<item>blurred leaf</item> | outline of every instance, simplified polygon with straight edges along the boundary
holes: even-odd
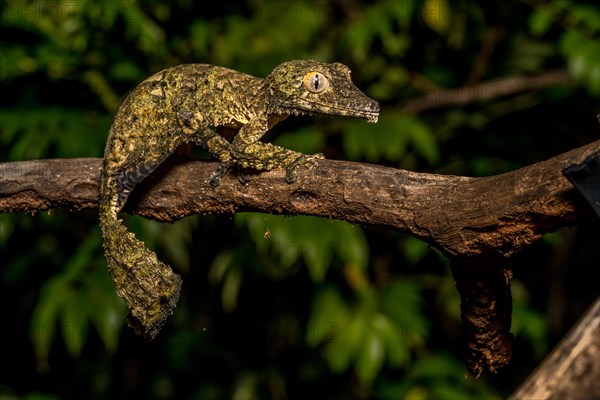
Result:
[[[389,316],[397,327],[402,333],[402,339],[405,346],[409,347],[413,345],[423,343],[429,332],[429,322],[424,318],[421,308],[423,303],[423,299],[420,292],[420,287],[415,283],[408,280],[394,280],[387,285],[382,294],[382,308],[385,314]]]
[[[63,341],[72,357],[77,357],[80,353],[86,340],[90,322],[95,322],[98,329],[98,322],[107,320],[115,324],[112,329],[120,329],[116,325],[122,326],[124,322],[125,311],[122,302],[115,301],[116,295],[106,269],[102,275],[93,272],[99,268],[106,268],[103,264],[96,263],[92,268],[92,257],[101,250],[101,236],[98,230],[94,230],[80,246],[78,250],[65,264],[63,270],[44,284],[33,312],[30,325],[31,337],[37,355],[39,368],[43,370],[48,362],[49,351],[54,339],[57,326],[62,328]],[[109,337],[105,326],[97,330],[102,338],[107,339],[106,343],[107,349],[116,349],[115,337]],[[101,309],[101,316],[95,315]]]
[[[398,367],[405,364],[409,361],[410,349],[407,342],[402,339],[404,339],[404,335],[401,329],[396,325],[384,314],[376,314],[373,319],[373,327],[381,336],[386,348],[386,355],[391,366]]]
[[[409,73],[405,67],[401,66],[389,66],[382,71],[378,71],[378,81],[371,86],[369,94],[380,101],[384,101],[388,99],[393,98],[397,95],[397,92],[403,88],[409,83],[410,77]]]
[[[466,378],[463,365],[459,360],[447,353],[442,352],[440,353],[427,355],[419,359],[413,366],[410,372],[410,379],[413,383],[413,387],[406,393],[406,398],[445,399],[482,399],[499,400],[503,397],[487,388],[484,380],[470,379]]]
[[[451,11],[448,2],[445,0],[425,0],[422,11],[422,17],[426,24],[433,30],[441,34],[446,32],[450,24]]]
[[[346,153],[353,159],[365,158],[368,162],[376,162],[384,159],[388,160],[401,161],[410,147],[416,154],[432,164],[439,160],[439,149],[437,141],[429,127],[412,116],[398,113],[388,113],[381,116],[379,122],[375,125],[370,126],[357,122],[348,122],[343,138],[343,142]]]
[[[9,214],[0,214],[0,250],[6,246],[7,241],[15,227],[12,216]]]
[[[567,56],[569,71],[577,81],[591,93],[600,97],[600,55],[600,40],[589,38],[576,31],[567,31],[562,37],[560,41],[560,46],[561,52]]]
[[[129,60],[124,60],[117,62],[111,66],[110,71],[110,77],[116,80],[123,81],[134,82],[138,82],[146,78],[146,72],[142,70],[139,66]]]
[[[210,29],[211,25],[207,21],[201,20],[197,20],[192,23],[190,28],[191,34],[190,38],[193,50],[196,57],[200,58],[206,55],[208,51],[210,42]]]
[[[532,39],[518,32],[513,39],[513,46],[510,53],[504,61],[507,73],[523,74],[524,73],[534,73],[543,70],[543,65],[545,61],[556,53],[556,46],[552,43],[543,42]]]
[[[542,7],[537,7],[534,11],[529,18],[529,28],[532,33],[538,36],[540,36],[546,33],[552,25],[553,21],[552,15],[547,9]]]
[[[516,337],[520,337],[526,340],[532,347],[537,357],[541,357],[548,349],[547,336],[548,338],[547,324],[543,315],[532,307],[529,303],[530,294],[520,280],[513,280],[511,287],[513,301],[512,318],[512,324],[511,331]]]
[[[237,305],[238,294],[241,286],[242,280],[242,271],[236,268],[234,268],[229,270],[227,275],[225,276],[222,289],[222,298],[223,310],[226,312],[232,312],[236,309]]]
[[[410,36],[400,34],[394,29],[398,26],[405,29],[409,26],[414,15],[416,6],[415,2],[381,1],[364,8],[361,13],[351,20],[342,32],[344,36],[343,41],[346,47],[346,52],[350,52],[354,60],[361,64],[367,64],[372,60],[374,55],[369,51],[378,40],[383,44],[382,54],[400,57],[404,55],[408,50],[410,42]]]
[[[409,264],[413,266],[426,257],[432,251],[427,243],[415,237],[406,235],[402,237],[401,244],[401,250],[405,258]]]
[[[457,376],[464,377],[464,370],[456,359],[444,353],[445,354],[431,355],[420,360],[415,364],[411,370],[411,375],[420,378],[434,378],[440,376]]]
[[[347,306],[341,297],[339,292],[333,287],[326,287],[317,294],[313,300],[312,312],[307,323],[306,334],[306,343],[313,347],[329,340],[336,340],[339,333],[339,327],[345,326],[349,317],[349,311]]]
[[[209,272],[209,281],[214,285],[221,284],[221,300],[222,308],[225,312],[230,313],[234,312],[237,307],[239,293],[243,280],[243,268],[246,263],[246,258],[247,250],[245,247],[236,251],[223,251],[214,259]]]
[[[285,134],[275,140],[274,144],[306,154],[311,154],[319,152],[324,148],[325,140],[324,133],[319,129],[312,127],[305,127]]]
[[[107,111],[114,113],[120,104],[120,100],[116,93],[112,89],[105,76],[101,72],[93,70],[88,70],[83,75],[82,80],[88,84],[92,91],[96,94],[103,104]]]
[[[312,280],[316,283],[323,280],[335,253],[343,262],[355,265],[362,269],[366,268],[368,249],[364,234],[361,229],[346,222],[329,220],[313,217],[297,216],[293,218],[273,215],[268,217],[268,223],[263,215],[247,213],[248,214],[236,214],[235,218],[238,223],[245,223],[250,231],[250,237],[262,248],[267,248],[271,251],[271,255],[277,257],[280,265],[286,268],[298,261],[300,255],[307,267]],[[264,235],[265,229],[269,229],[271,233],[270,239],[265,240]]]
[[[339,335],[326,346],[324,355],[332,371],[336,373],[340,373],[348,369],[352,361],[358,354],[364,341],[365,333],[367,327],[365,323],[364,316],[360,314],[355,314],[350,317],[348,323],[344,326],[340,326]]]
[[[50,349],[55,337],[56,329],[56,323],[59,310],[68,294],[64,289],[64,283],[59,278],[46,283],[40,294],[40,299],[31,316],[30,330],[30,334],[35,353],[38,361],[38,369],[47,369],[47,362]]]
[[[62,307],[61,318],[61,323],[63,339],[68,351],[72,357],[78,357],[87,338],[88,330],[88,325],[86,313],[87,306],[85,297],[72,293],[71,296],[66,297]]]
[[[118,347],[121,332],[125,324],[125,318],[127,311],[127,307],[124,301],[115,294],[115,287],[107,268],[104,268],[104,264],[99,267],[94,269],[90,274],[89,281],[92,286],[88,287],[90,297],[86,299],[87,314],[106,348],[109,352],[114,353]]]
[[[197,216],[191,216],[175,222],[166,224],[150,220],[137,216],[133,218],[130,216],[131,221],[135,218],[135,223],[140,232],[140,237],[144,238],[146,244],[149,248],[158,249],[163,249],[168,258],[169,264],[174,265],[178,270],[183,271],[189,270],[190,256],[189,250],[192,239],[192,231],[198,224],[198,220]]]
[[[86,111],[74,109],[56,109],[50,108],[34,109],[0,109],[0,144],[11,146],[6,160],[23,160],[43,158],[47,157],[48,148],[55,148],[55,156],[68,158],[75,157],[98,156],[102,153],[101,149],[110,125],[110,118],[106,116],[98,116]],[[81,129],[88,130],[86,135],[81,135]]]
[[[252,373],[243,373],[237,377],[232,398],[234,400],[250,400],[257,399],[256,387],[257,385],[257,377]]]
[[[382,337],[377,329],[366,329],[365,334],[362,340],[361,347],[356,362],[356,370],[359,377],[364,384],[369,386],[382,367],[385,359],[385,349],[384,338]]]
[[[381,370],[386,359],[391,366],[398,367],[409,362],[411,350],[422,343],[426,334],[426,323],[421,314],[420,308],[421,298],[414,290],[407,290],[413,294],[405,295],[399,292],[411,287],[398,282],[396,286],[390,286],[384,294],[384,298],[379,300],[379,294],[370,288],[362,291],[360,296],[352,303],[344,302],[339,293],[334,287],[328,287],[315,298],[307,327],[307,343],[313,346],[321,343],[325,345],[324,355],[332,372],[341,373],[352,366],[363,383],[368,386]],[[392,304],[392,300],[401,300],[410,303],[412,297],[414,316],[409,311],[411,304]]]

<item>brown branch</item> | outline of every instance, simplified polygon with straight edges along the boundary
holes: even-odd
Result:
[[[600,375],[600,299],[598,297],[572,329],[552,352],[514,393],[510,396],[509,400],[530,399],[600,399],[600,383],[598,379]]]
[[[439,248],[452,259],[452,267],[462,302],[461,306],[469,351],[468,367],[476,376],[485,370],[494,371],[507,363],[512,353],[510,329],[510,269],[506,262],[513,253],[537,240],[545,233],[566,225],[573,225],[590,214],[590,208],[562,174],[564,167],[580,163],[589,156],[600,152],[600,140],[548,160],[497,176],[474,178],[418,173],[373,165],[322,159],[312,170],[301,169],[296,184],[286,184],[282,170],[252,174],[244,185],[232,175],[226,176],[219,187],[213,189],[207,182],[217,163],[195,161],[176,164],[168,162],[135,189],[124,211],[163,221],[172,221],[197,213],[233,213],[239,211],[258,211],[279,214],[306,214],[392,228],[414,235]],[[36,211],[59,207],[75,209],[96,207],[101,159],[72,159],[68,160],[41,160],[0,164],[0,212]]]
[[[231,174],[225,177],[219,187],[212,189],[207,180],[216,167],[214,162],[195,161],[163,166],[135,190],[125,210],[161,221],[172,221],[197,213],[233,213],[239,211],[256,211],[280,214],[304,214],[344,220],[354,223],[377,225],[407,232],[436,246],[450,256],[470,257],[486,255],[507,257],[540,238],[543,233],[575,223],[591,211],[561,172],[567,166],[581,162],[587,157],[600,151],[600,140],[552,158],[508,173],[489,177],[477,178],[419,173],[374,165],[322,159],[312,170],[300,169],[297,183],[286,184],[283,171],[278,170],[252,175],[244,186]],[[0,163],[0,212],[32,212],[61,207],[76,209],[96,207],[101,160],[88,158],[43,160]]]
[[[562,70],[555,70],[546,72],[531,76],[514,76],[486,81],[474,86],[468,86],[456,89],[441,89],[428,90],[426,95],[405,102],[401,107],[403,111],[415,114],[431,109],[450,106],[458,106],[491,99],[549,87],[567,86],[571,84],[572,80],[567,72]]]

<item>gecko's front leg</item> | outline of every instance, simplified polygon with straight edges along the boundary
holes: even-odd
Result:
[[[258,170],[270,170],[276,168],[284,168],[286,171],[286,182],[291,183],[297,179],[297,171],[298,167],[303,166],[310,168],[314,165],[316,159],[324,159],[323,154],[307,155],[275,145],[268,143],[263,143],[258,141],[266,132],[265,124],[259,121],[255,121],[244,125],[231,143],[230,150],[233,161],[244,168],[252,168]]]

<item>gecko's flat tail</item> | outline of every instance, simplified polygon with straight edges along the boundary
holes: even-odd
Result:
[[[137,334],[151,340],[159,332],[169,316],[174,312],[179,298],[182,280],[180,276],[174,273],[169,266],[159,261],[154,253],[147,248],[123,225],[121,220],[103,218],[101,223],[106,257],[110,271],[117,289],[117,294],[124,299],[130,309],[129,324]]]

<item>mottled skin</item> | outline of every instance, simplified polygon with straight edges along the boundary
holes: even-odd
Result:
[[[222,163],[209,180],[213,187],[218,185],[221,178],[233,164],[260,170],[286,168],[286,181],[292,183],[296,178],[296,169],[302,165],[310,166],[319,155],[308,156],[270,144],[257,142],[271,127],[291,115],[308,114],[321,114],[359,117],[375,123],[378,119],[379,105],[352,85],[349,68],[339,63],[328,64],[311,61],[290,61],[279,65],[266,78],[258,78],[221,67],[202,64],[188,64],[166,69],[151,76],[132,91],[120,107],[110,131],[105,150],[100,197],[100,220],[108,264],[119,294],[130,306],[130,323],[139,334],[153,339],[176,306],[182,279],[131,234],[117,217],[134,186],[146,177],[182,144],[191,142],[202,146]],[[217,132],[227,130],[235,134],[231,143]]]

